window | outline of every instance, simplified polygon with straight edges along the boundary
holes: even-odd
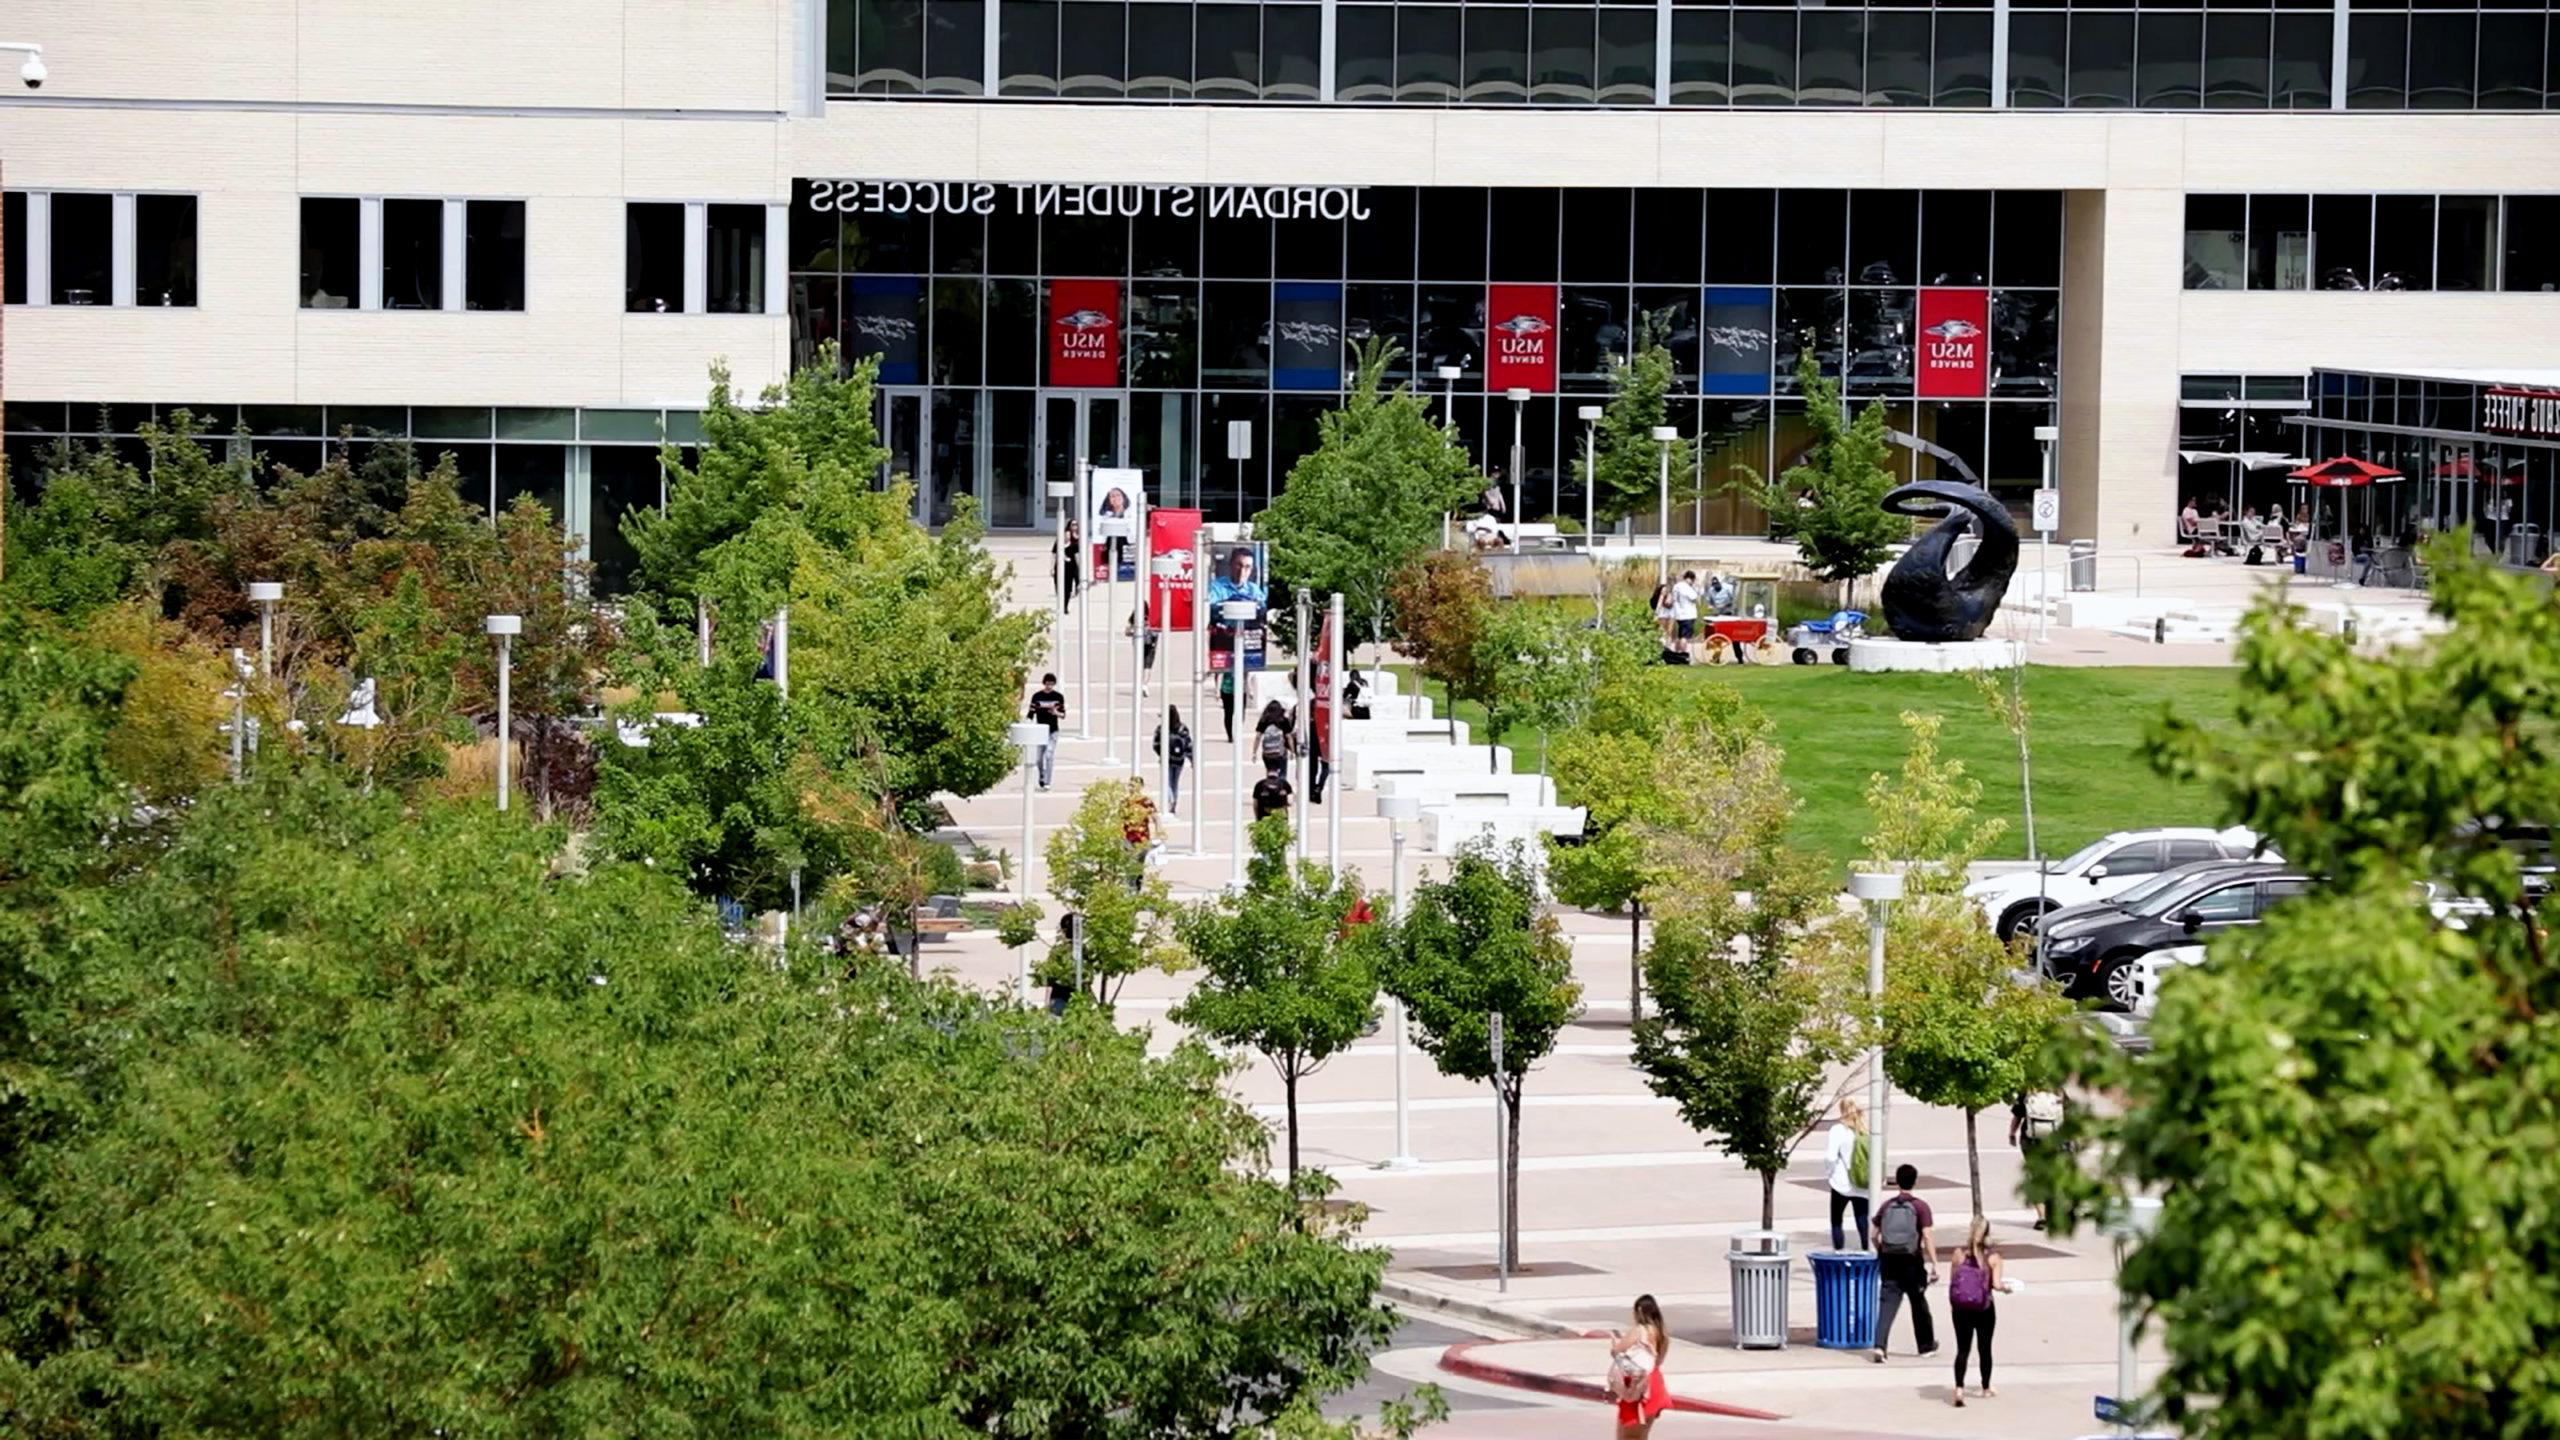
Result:
[[[2408,16],[2404,13],[2356,14],[2349,21],[2349,46],[2346,76],[2349,109],[2405,109],[2406,92]]]
[[[707,273],[705,292],[706,307],[710,313],[760,314],[765,310],[766,231],[767,211],[763,205],[715,204],[707,207],[705,254]]]
[[[2505,290],[2548,292],[2560,290],[2560,196],[2517,196],[2505,201],[2505,267],[2501,283]]]
[[[1877,11],[1869,17],[1866,75],[1866,103],[1918,108],[1930,104],[1930,14],[1926,11]]]
[[[2496,256],[2496,198],[2488,196],[2444,196],[2439,199],[2436,289],[2444,291],[2485,291],[2493,288]]]
[[[1460,10],[1457,6],[1401,5],[1397,7],[1396,99],[1403,103],[1444,103],[1457,99],[1460,71]]]
[[[526,206],[524,201],[472,200],[465,207],[465,307],[470,310],[521,311],[525,309],[525,260]]]
[[[197,302],[197,200],[196,196],[142,195],[136,197],[136,305],[162,307],[193,307]]]
[[[2353,291],[2368,289],[2373,205],[2371,197],[2360,195],[2325,195],[2313,198],[2312,258],[2316,273],[2315,289]]]
[[[2062,106],[2067,87],[2065,59],[2068,17],[2065,13],[2023,11],[2012,14],[2009,35],[2009,105],[2013,108],[2048,108]]]
[[[382,202],[382,304],[387,309],[441,309],[443,302],[443,202],[439,200],[391,199]]]
[[[2109,878],[2157,873],[2162,867],[2159,841],[2142,841],[2125,845],[2108,855],[2103,862]]]
[[[1339,10],[1337,24],[1336,97],[1346,103],[1388,102],[1394,95],[1394,39],[1396,10],[1393,6],[1349,5]],[[1203,14],[1214,8],[1243,8],[1199,6]],[[1205,80],[1208,67],[1201,68]]]
[[[2480,17],[2477,106],[2483,109],[2541,109],[2545,85],[2545,15],[2541,13],[2505,13],[2490,11]]]
[[[112,303],[112,199],[111,195],[56,193],[51,198],[52,303],[59,305],[103,306]]]
[[[634,203],[626,206],[626,311],[633,313],[679,313],[685,308],[684,265],[685,207],[679,203]]]
[[[2174,868],[2193,863],[2223,859],[2226,855],[2225,848],[2215,841],[2204,839],[2174,839],[2167,842],[2166,867]]]
[[[2194,12],[2145,11],[2140,15],[2137,78],[2137,101],[2144,108],[2197,108],[2201,102],[2203,16]]]
[[[1531,24],[1531,93],[1533,102],[1546,105],[1591,104],[1598,98],[1593,64],[1596,56],[1596,11],[1575,7],[1552,7],[1533,10]]]
[[[2205,925],[2224,925],[2249,921],[2256,917],[2258,886],[2254,882],[2227,886],[2197,897],[2182,907],[2175,918],[2194,917]]]
[[[2069,104],[2075,108],[2127,108],[2133,103],[2134,17],[2133,13],[2080,11],[2071,14]]]
[[[1599,11],[1597,43],[1598,99],[1600,104],[1652,105],[1656,79],[1654,71],[1655,16],[1649,11],[1623,8],[1604,8]]]
[[[2203,105],[2208,109],[2269,109],[2272,43],[2270,26],[2273,17],[2265,13],[2216,13],[2206,16]]]
[[[352,198],[304,198],[301,203],[300,292],[303,309],[350,309],[356,306],[360,294],[359,257],[360,202]]]
[[[2189,290],[2237,290],[2243,288],[2247,197],[2239,195],[2190,195],[2186,199],[2184,287]]]
[[[2309,288],[2310,265],[2307,197],[2295,195],[2249,197],[2250,268],[2247,288],[2254,290],[2301,290]]]
[[[1731,15],[1728,11],[1675,9],[1672,18],[1671,101],[1678,105],[1721,106],[1728,103],[1731,60]]]
[[[1527,95],[1527,10],[1518,8],[1464,6],[1464,57],[1461,99],[1472,104],[1525,102]]]
[[[2467,11],[2458,13],[2419,12],[2412,15],[2409,44],[2409,104],[2412,109],[2474,109],[2474,68],[2478,42],[2478,16]]]
[[[2384,195],[2377,198],[2375,207],[2373,288],[2380,290],[2430,290],[2433,286],[2435,230],[2435,197],[2426,195]]]
[[[2280,12],[2273,17],[2272,106],[2277,109],[2324,110],[2330,108],[2332,49],[2334,17],[2327,13],[2311,14]]]
[[[5,292],[0,294],[0,300],[9,305],[19,305],[27,302],[28,270],[26,255],[28,246],[28,200],[25,192],[9,191],[0,196],[0,257],[5,257]]]

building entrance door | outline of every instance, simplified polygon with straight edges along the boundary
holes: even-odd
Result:
[[[1041,486],[1034,494],[1045,497],[1048,482],[1075,482],[1080,458],[1097,468],[1120,466],[1127,451],[1128,409],[1125,392],[1085,390],[1044,390],[1040,398],[1038,452],[1041,458]],[[1064,507],[1045,500],[1039,527],[1055,530],[1057,512]]]
[[[915,517],[920,524],[935,525],[948,516],[948,499],[937,501],[935,478],[929,472],[930,399],[923,388],[885,387],[879,391],[879,435],[887,454],[877,484],[884,490],[898,477],[907,477],[915,487]]]

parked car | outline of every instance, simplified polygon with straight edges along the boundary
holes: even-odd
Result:
[[[2098,998],[2115,1007],[2129,1007],[2133,999],[2131,962],[2150,952],[2179,945],[2204,943],[2199,939],[2238,926],[2255,924],[2269,907],[2308,888],[2310,879],[2281,865],[2255,862],[2198,865],[2177,880],[2149,892],[2133,907],[2093,907],[2085,916],[2049,918],[2041,938],[2045,966],[2073,998]]]
[[[2201,965],[2206,958],[2207,948],[2202,945],[2180,945],[2149,952],[2131,961],[2128,985],[2132,995],[2129,1007],[2133,1014],[2147,1021],[2155,1013],[2160,985],[2167,976],[2181,969]]]
[[[2111,898],[2154,876],[2185,865],[2212,860],[2252,858],[2259,842],[2250,831],[2187,827],[2165,827],[2109,834],[2062,860],[1973,882],[1963,893],[1981,905],[1987,918],[2004,942],[2033,927],[2044,914],[2072,905]]]

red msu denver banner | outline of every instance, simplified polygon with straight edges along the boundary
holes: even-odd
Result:
[[[1925,288],[1919,292],[1915,364],[1916,394],[1922,397],[1951,398],[1977,398],[1987,395],[1989,370],[1989,290]]]
[[[1046,344],[1048,385],[1063,387],[1117,388],[1120,384],[1121,285],[1117,280],[1063,279],[1050,282]]]
[[[1487,390],[1495,394],[1521,386],[1540,393],[1552,393],[1557,388],[1558,288],[1552,285],[1494,284],[1488,288],[1486,359]]]

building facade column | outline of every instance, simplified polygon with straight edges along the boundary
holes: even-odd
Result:
[[[2104,555],[2170,545],[2175,535],[2179,376],[2179,336],[2184,203],[2183,191],[2166,186],[2066,191],[2064,208],[2065,254],[2061,308],[2061,383],[2059,469],[2065,539],[2094,538]]]

